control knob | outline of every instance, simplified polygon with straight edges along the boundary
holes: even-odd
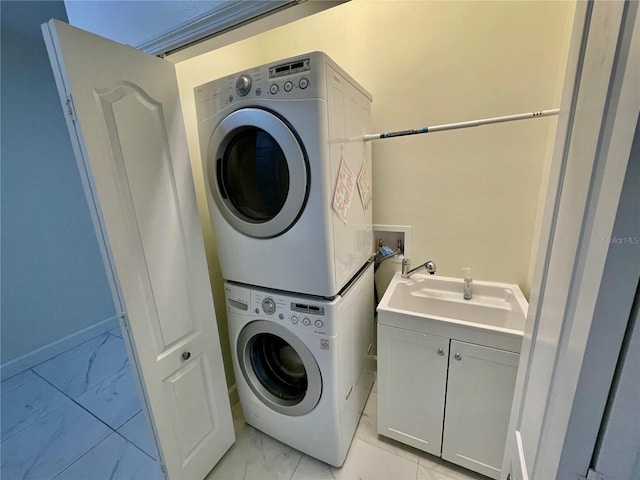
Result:
[[[242,74],[236,82],[236,89],[237,93],[241,96],[245,96],[250,92],[252,84],[252,80],[250,76],[246,74]]]
[[[267,297],[262,302],[262,308],[264,312],[268,315],[270,315],[274,313],[276,309],[275,303],[272,299]]]

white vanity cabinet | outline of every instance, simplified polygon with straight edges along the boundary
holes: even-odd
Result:
[[[519,354],[493,348],[452,340],[450,347],[444,427],[442,446],[442,458],[493,478],[499,478],[505,445],[519,359]]]
[[[379,324],[378,329],[378,433],[450,461],[493,478],[499,478],[515,382],[519,355],[509,351],[460,341],[450,338]]]

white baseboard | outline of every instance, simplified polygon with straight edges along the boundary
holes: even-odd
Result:
[[[10,361],[0,365],[0,380],[4,380],[53,357],[107,331],[111,330],[119,326],[118,316],[114,316],[109,318],[70,335]]]

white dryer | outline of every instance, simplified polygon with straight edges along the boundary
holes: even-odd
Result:
[[[337,294],[373,254],[371,190],[371,146],[362,140],[362,134],[369,132],[371,95],[322,52],[313,52],[251,69],[196,87],[195,94],[203,170],[211,219],[216,238],[222,274],[226,280],[292,292],[331,297]]]
[[[373,265],[368,265],[341,294],[331,300],[291,294],[230,283],[225,283],[225,290],[232,356],[239,397],[246,422],[267,434],[315,458],[338,467],[343,464],[373,382],[373,363],[368,355],[373,339]]]

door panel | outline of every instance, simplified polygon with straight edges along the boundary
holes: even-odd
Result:
[[[493,478],[498,478],[500,474],[514,389],[519,357],[517,353],[451,340],[442,453],[442,458]]]
[[[186,288],[188,275],[184,232],[177,203],[176,188],[171,165],[171,158],[160,104],[145,95],[139,87],[134,85],[118,85],[111,89],[96,91],[100,104],[118,175],[127,181],[129,190],[120,192],[133,207],[134,219],[138,227],[149,286],[157,306],[154,322],[160,335],[157,341],[166,348],[194,331],[189,296]],[[156,235],[159,231],[164,233],[160,239]],[[189,315],[180,315],[187,311]]]
[[[449,343],[448,339],[378,324],[379,349],[378,364],[378,433],[389,437],[429,453],[440,456],[445,400]]]
[[[211,371],[207,366],[209,362],[205,355],[201,355],[166,379],[167,393],[173,401],[171,406],[173,411],[171,418],[180,439],[179,443],[183,458],[188,458],[199,448],[203,448],[204,441],[215,431],[217,420],[215,416],[215,406],[206,400],[211,397],[212,392],[211,377]],[[198,411],[198,415],[193,414]]]
[[[137,377],[145,411],[152,427],[161,462],[169,478],[203,479],[234,441],[233,429],[210,285],[182,117],[178,100],[174,66],[170,63],[55,21],[50,21],[43,30],[61,99],[68,112],[67,121],[117,308],[122,312],[124,336]]]

